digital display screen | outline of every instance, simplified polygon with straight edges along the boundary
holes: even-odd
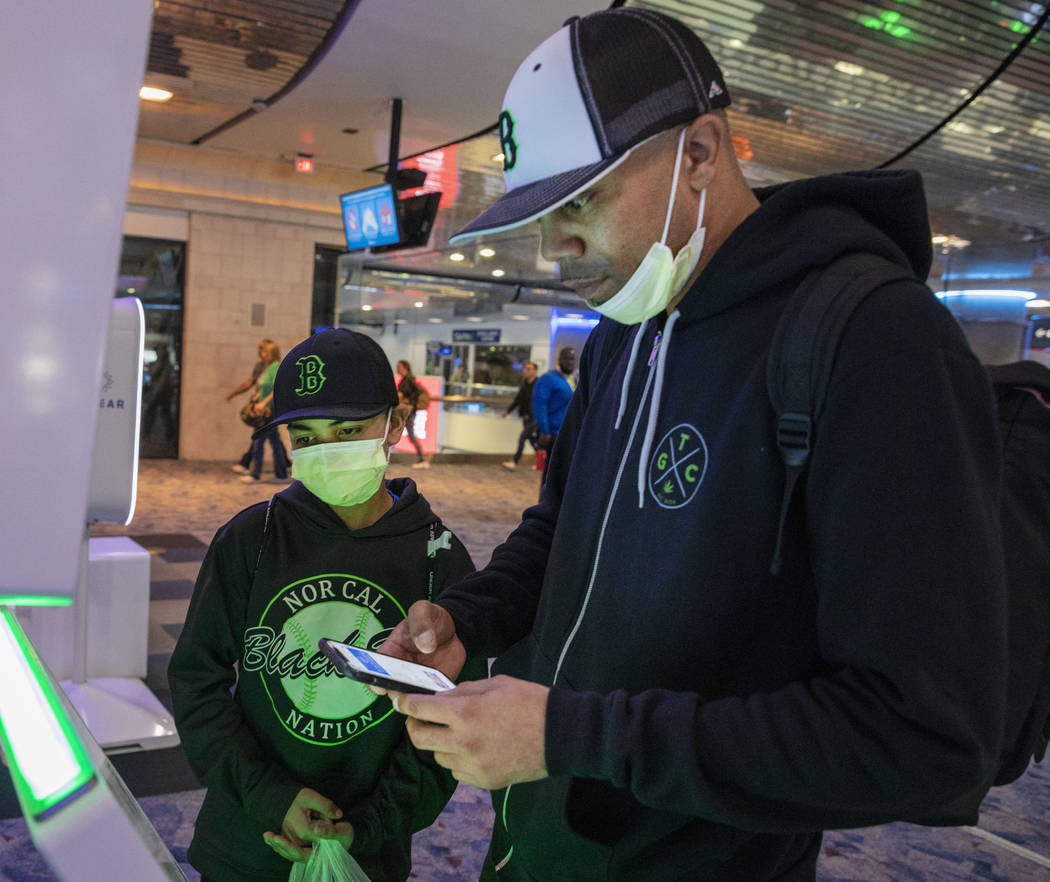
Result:
[[[438,670],[387,656],[381,656],[369,651],[333,641],[328,641],[346,655],[351,667],[359,671],[367,671],[383,677],[432,691],[443,691],[452,689],[456,686]]]
[[[400,240],[395,195],[390,184],[382,184],[370,188],[341,195],[340,199],[348,250],[359,250],[372,247],[397,244]]]

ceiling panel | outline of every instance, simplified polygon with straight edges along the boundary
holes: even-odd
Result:
[[[734,101],[728,113],[746,176],[755,185],[889,164],[923,172],[934,226],[939,232],[1004,244],[1047,240],[1050,230],[1050,34],[1044,29],[1004,71],[999,69],[1046,12],[1047,3],[958,0],[806,0],[629,0],[625,5],[656,9],[675,16],[699,32],[722,66]],[[539,259],[535,227],[504,233],[462,250],[464,260],[452,262],[446,238],[503,193],[495,136],[467,137],[494,124],[505,86],[521,58],[572,14],[584,14],[606,4],[579,0],[534,0],[530,4],[477,0],[361,0],[353,5],[337,0],[201,0],[197,4],[157,0],[149,75],[182,85],[169,105],[144,108],[140,135],[189,142],[247,109],[254,98],[280,91],[352,5],[345,27],[307,77],[284,97],[206,142],[227,152],[274,158],[312,151],[318,164],[347,171],[347,189],[377,181],[387,159],[391,97],[405,98],[400,154],[429,172],[427,187],[445,192],[430,247],[367,258],[377,265],[485,279],[501,268],[506,278],[549,283],[554,268]],[[480,258],[475,250],[489,244],[497,258]],[[979,97],[943,124],[981,89]]]

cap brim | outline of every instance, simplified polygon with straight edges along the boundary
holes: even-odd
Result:
[[[471,238],[513,229],[538,219],[583,192],[625,160],[632,150],[627,150],[623,154],[588,166],[584,166],[519,187],[505,194],[470,223],[450,237],[449,242],[454,245]]]
[[[386,403],[384,404],[358,405],[351,405],[336,407],[325,407],[303,408],[285,413],[253,431],[251,438],[255,440],[274,427],[299,420],[314,419],[343,420],[361,420],[370,418],[398,405]]]

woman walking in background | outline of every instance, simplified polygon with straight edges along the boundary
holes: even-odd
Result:
[[[288,481],[288,462],[283,444],[278,435],[278,427],[274,426],[271,430],[252,440],[250,474],[242,476],[240,480],[245,483],[255,483],[261,480],[264,446],[268,440],[271,447],[275,475],[271,482],[284,483]],[[263,341],[259,347],[259,352],[265,366],[258,378],[258,391],[253,406],[254,412],[268,418],[272,409],[271,405],[275,378],[281,359],[279,347],[273,341]]]
[[[409,406],[410,411],[406,418],[406,429],[407,435],[417,454],[417,462],[412,466],[416,468],[429,468],[429,463],[424,459],[421,446],[415,436],[414,427],[416,410],[425,409],[429,402],[429,395],[413,375],[410,364],[405,360],[398,360],[396,367],[396,371],[400,378],[398,386],[398,393],[401,404]]]

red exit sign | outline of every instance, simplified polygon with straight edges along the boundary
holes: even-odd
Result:
[[[315,168],[313,155],[304,154],[298,154],[295,160],[295,171],[302,173],[313,173]]]

